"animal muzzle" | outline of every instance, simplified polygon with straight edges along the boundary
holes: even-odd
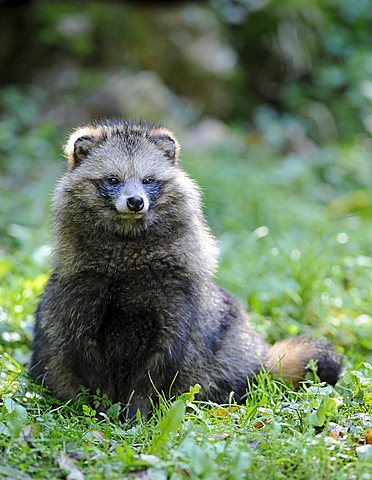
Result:
[[[143,210],[144,206],[144,200],[142,196],[132,196],[127,199],[127,206],[129,210],[135,212],[139,212]]]
[[[122,195],[115,201],[115,207],[118,212],[124,214],[132,215],[137,214],[143,214],[147,212],[149,208],[149,201],[146,195],[134,195],[130,196]]]

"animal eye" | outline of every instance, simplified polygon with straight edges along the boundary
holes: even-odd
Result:
[[[143,179],[142,182],[142,183],[146,185],[149,184],[153,183],[155,181],[154,179],[150,177],[147,177]]]
[[[119,185],[120,181],[117,177],[108,177],[107,179],[107,183],[108,183],[113,186]]]

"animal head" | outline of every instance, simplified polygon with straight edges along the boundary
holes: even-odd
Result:
[[[103,227],[106,231],[114,229],[122,233],[137,234],[155,227],[166,235],[180,220],[187,221],[187,216],[194,214],[200,210],[198,189],[182,170],[179,160],[180,146],[173,132],[163,127],[119,121],[109,121],[84,126],[74,131],[69,138],[64,148],[68,164],[67,171],[57,186],[54,203],[55,209],[84,220],[85,226]]]

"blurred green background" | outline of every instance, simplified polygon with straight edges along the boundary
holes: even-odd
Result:
[[[372,349],[372,225],[372,159],[372,0],[224,0],[169,2],[5,0],[0,1],[0,324],[0,344],[23,364],[27,362],[34,310],[50,269],[50,193],[64,166],[60,146],[72,127],[98,117],[115,116],[160,122],[172,128],[181,139],[185,169],[202,185],[208,219],[221,247],[221,267],[217,280],[238,295],[249,306],[255,326],[270,340],[308,331],[330,337],[353,363],[370,357]]]
[[[370,0],[283,0],[279,2],[264,0],[217,0],[188,2],[94,1],[3,0],[0,23],[1,31],[0,58],[2,84],[31,85],[43,106],[39,119],[63,126],[98,116],[115,114],[127,117],[147,116],[188,127],[207,115],[248,127],[261,128],[267,117],[274,119],[277,113],[286,114],[285,124],[293,120],[306,135],[319,142],[353,138],[356,134],[372,133],[372,79],[371,34],[372,6]]]

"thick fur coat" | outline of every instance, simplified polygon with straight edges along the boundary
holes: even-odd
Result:
[[[199,189],[179,165],[179,145],[172,131],[163,128],[128,122],[110,121],[77,128],[64,147],[69,167],[57,185],[53,200],[54,235],[53,254],[53,271],[37,310],[31,374],[62,399],[75,398],[84,386],[94,393],[98,389],[112,400],[128,406],[128,415],[132,416],[138,408],[144,413],[148,412],[153,387],[168,393],[173,380],[172,393],[180,393],[196,383],[202,385],[200,397],[223,403],[233,390],[238,401],[244,394],[249,380],[264,366],[297,382],[303,377],[308,361],[312,358],[318,361],[318,374],[322,380],[335,383],[339,375],[341,361],[327,341],[316,342],[303,337],[281,342],[271,348],[252,330],[246,313],[240,303],[229,293],[214,283],[212,278],[217,265],[217,249],[202,212]]]

